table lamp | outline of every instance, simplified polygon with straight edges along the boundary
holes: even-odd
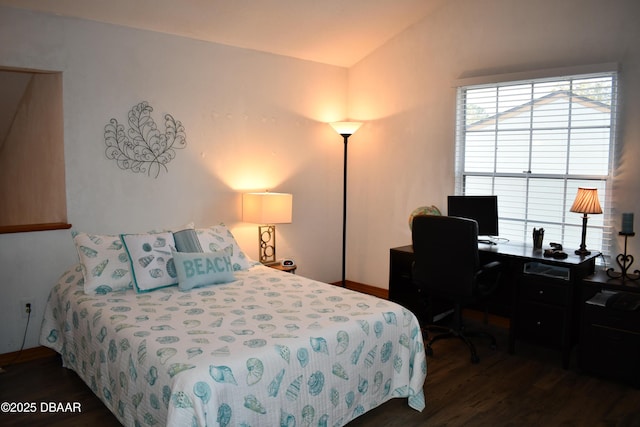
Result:
[[[265,265],[276,263],[276,244],[275,223],[292,223],[292,195],[287,193],[279,193],[264,192],[260,193],[247,193],[243,194],[243,221],[264,224],[259,226],[259,261]]]
[[[586,249],[586,230],[588,217],[587,214],[601,214],[602,212],[597,193],[597,189],[593,188],[579,188],[575,199],[570,211],[583,214],[582,221],[582,227],[581,244],[579,249],[575,250],[575,255],[585,256],[590,254],[591,252]]]

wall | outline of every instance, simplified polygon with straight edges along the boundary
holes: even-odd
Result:
[[[2,7],[0,11],[0,66],[61,71],[63,78],[64,130],[68,220],[75,230],[99,233],[140,232],[194,222],[199,228],[221,221],[227,223],[250,256],[257,259],[257,225],[241,223],[241,192],[248,190],[273,190],[293,193],[293,223],[278,226],[278,257],[290,256],[298,260],[300,274],[324,281],[337,281],[340,277],[342,170],[342,139],[325,123],[345,116],[347,69],[133,29],[16,10]],[[25,348],[36,346],[45,302],[58,277],[77,260],[69,230],[0,235],[0,293],[0,354],[19,350],[26,322],[21,313],[21,300],[28,299],[34,303],[34,314],[28,330]],[[143,100],[153,107],[152,117],[162,133],[167,112],[184,125],[188,143],[156,178],[121,169],[105,155],[104,128],[113,117],[126,126],[128,110]]]
[[[409,214],[415,207],[434,204],[446,210],[446,196],[454,191],[455,108],[456,80],[462,78],[549,68],[613,62],[620,63],[620,113],[619,146],[622,162],[617,166],[613,197],[615,234],[620,228],[620,212],[636,212],[636,230],[640,230],[640,170],[637,166],[640,155],[640,55],[640,3],[635,0],[615,0],[607,3],[597,0],[459,0],[448,2],[428,17],[388,42],[349,70],[349,113],[352,118],[367,122],[349,141],[349,163],[348,278],[380,287],[388,288],[389,248],[410,243]],[[640,255],[640,238],[629,238],[629,253]],[[568,247],[578,247],[580,242],[562,242]]]

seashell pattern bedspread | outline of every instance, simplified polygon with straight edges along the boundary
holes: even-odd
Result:
[[[425,407],[423,388],[427,370],[423,343],[418,322],[412,313],[395,303],[258,265],[235,273],[237,281],[183,292],[175,286],[138,294],[132,289],[94,296],[83,293],[81,270],[78,266],[64,273],[51,291],[41,331],[41,344],[60,352],[64,366],[74,370],[124,425],[219,426],[302,426],[340,426],[392,398],[408,398],[409,406],[420,411]]]

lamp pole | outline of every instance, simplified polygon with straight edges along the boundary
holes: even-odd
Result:
[[[581,242],[579,249],[575,250],[575,254],[580,256],[584,256],[589,255],[592,253],[590,251],[586,249],[586,238],[587,224],[588,218],[587,213],[584,213],[582,219]]]
[[[336,122],[330,123],[334,130],[343,137],[344,145],[343,183],[343,222],[342,245],[342,268],[341,283],[342,287],[346,287],[346,231],[347,209],[347,153],[348,139],[353,133],[359,129],[363,122],[342,121],[344,122]]]
[[[347,152],[348,138],[351,134],[342,134],[344,141],[344,153],[343,176],[343,220],[342,243],[342,270],[341,283],[342,287],[346,287],[346,240],[347,198]]]

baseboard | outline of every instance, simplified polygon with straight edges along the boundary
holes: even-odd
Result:
[[[373,286],[351,281],[347,280],[345,282],[345,287],[348,289],[375,296],[384,299],[388,299],[388,290]],[[332,282],[331,285],[341,286],[342,282]]]
[[[42,346],[32,347],[34,348],[25,349],[21,352],[15,352],[0,354],[0,367],[34,360],[38,359],[52,356],[58,353],[47,347]]]

